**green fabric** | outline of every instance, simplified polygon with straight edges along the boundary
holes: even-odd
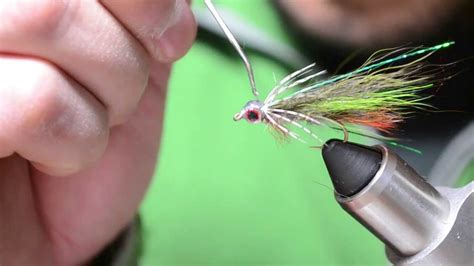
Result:
[[[245,70],[237,54],[224,54],[203,42],[197,41],[187,56],[176,64],[171,81],[166,110],[166,115],[158,168],[140,211],[143,221],[143,255],[140,259],[140,265],[386,265],[382,244],[337,205],[331,190],[321,184],[329,186],[330,182],[319,151],[296,142],[282,143],[275,140],[264,125],[251,125],[243,121],[234,122],[231,117],[252,97]],[[264,1],[236,1],[225,1],[226,6],[238,11],[247,19],[283,41],[285,37],[270,3]],[[284,69],[266,58],[250,54],[255,71],[257,84],[264,96],[275,83],[274,74],[278,80],[287,73]]]

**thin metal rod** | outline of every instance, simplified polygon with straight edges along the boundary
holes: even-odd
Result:
[[[227,37],[229,41],[237,51],[243,61],[248,74],[249,79],[253,94],[258,98],[258,92],[256,88],[252,67],[248,59],[243,50],[236,39],[231,32],[217,11],[211,0],[205,0],[204,2],[224,33]]]

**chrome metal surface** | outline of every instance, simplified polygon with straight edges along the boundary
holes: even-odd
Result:
[[[439,232],[443,230],[449,221],[450,202],[445,198],[433,187],[422,178],[404,161],[394,153],[381,146],[375,146],[383,152],[383,160],[379,170],[371,182],[360,193],[348,198],[336,196],[338,201],[344,209],[371,231],[396,253],[402,256],[411,256],[423,250],[438,237]]]
[[[434,188],[421,177],[397,155],[382,146],[375,146],[383,152],[383,160],[379,170],[371,182],[360,192],[352,197],[346,198],[336,195],[336,199],[342,207],[386,244],[386,250],[389,260],[396,265],[474,265],[474,181],[462,188],[456,189],[444,187]]]
[[[455,189],[440,187],[437,189],[451,202],[451,211],[449,221],[439,233],[439,237],[433,241],[423,250],[415,255],[407,257],[403,257],[396,254],[388,248],[386,251],[390,261],[396,265],[431,266],[437,266],[444,265],[448,266],[455,265],[474,265],[474,194],[473,192],[474,186],[473,182],[461,189]]]

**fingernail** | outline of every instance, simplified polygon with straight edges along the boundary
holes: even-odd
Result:
[[[64,176],[68,176],[73,174],[79,172],[80,168],[77,166],[68,166],[60,168],[61,167],[50,167],[36,162],[32,162],[32,165],[39,171],[48,175],[59,177]]]
[[[157,42],[157,46],[158,50],[157,53],[160,61],[167,61],[172,58],[175,52],[174,49],[173,38],[172,34],[174,30],[176,24],[178,24],[181,18],[183,11],[185,7],[185,0],[176,0],[174,10],[167,20],[165,28],[163,32],[159,38]]]
[[[162,62],[169,62],[173,61],[182,56],[187,49],[188,37],[189,33],[190,19],[194,24],[194,19],[190,9],[188,5],[185,0],[177,0],[176,5],[175,12],[168,23],[167,28],[159,38],[156,43],[157,47],[157,52],[158,60]]]

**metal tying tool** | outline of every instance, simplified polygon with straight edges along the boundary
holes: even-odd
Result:
[[[471,265],[474,261],[474,224],[473,220],[474,208],[473,182],[461,188],[434,187],[417,174],[415,170],[396,154],[383,146],[368,147],[356,144],[332,140],[323,148],[323,156],[336,191],[336,200],[345,210],[382,241],[386,244],[386,252],[390,261],[397,265]]]

